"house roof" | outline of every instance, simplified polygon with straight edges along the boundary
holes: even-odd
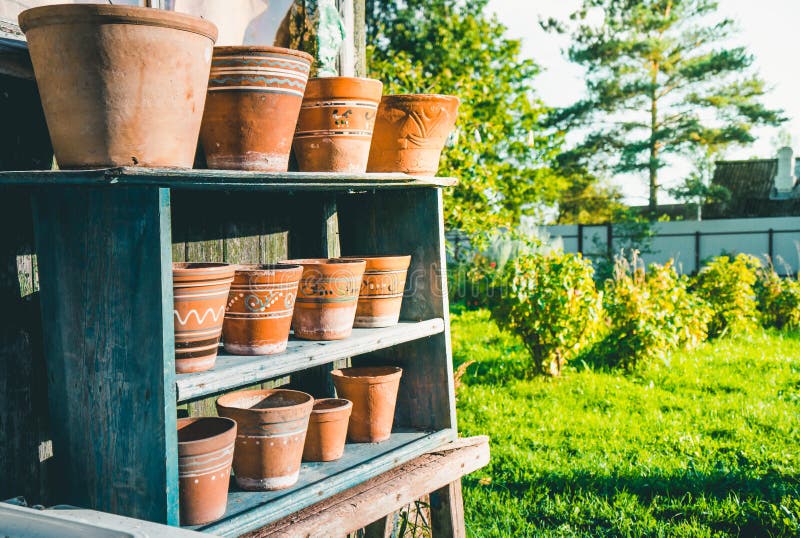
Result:
[[[724,187],[730,192],[730,201],[710,204],[704,208],[704,215],[710,218],[735,218],[789,216],[800,214],[800,199],[775,200],[770,198],[773,188],[778,165],[778,159],[755,159],[735,161],[717,161],[715,168],[712,184]],[[795,159],[795,175],[800,177],[800,159]]]

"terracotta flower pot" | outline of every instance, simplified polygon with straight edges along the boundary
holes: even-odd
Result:
[[[339,459],[343,455],[349,419],[353,405],[349,400],[330,398],[316,400],[310,417],[308,433],[306,439],[303,452],[303,460],[308,461],[331,461]]]
[[[234,273],[235,267],[224,263],[173,263],[174,324],[176,359],[176,373],[186,373],[202,371],[213,368],[217,354],[223,324],[226,302]]]
[[[298,285],[303,269],[300,265],[280,265],[267,265],[238,266],[230,288],[223,326],[223,339],[225,350],[230,353],[240,355],[264,355],[282,352],[286,350]]]
[[[246,490],[276,490],[290,487],[298,481],[303,448],[314,399],[308,394],[298,391],[279,389],[264,390],[244,390],[224,395],[217,400],[217,414],[236,420],[238,428],[233,464],[236,482],[239,487]]]
[[[178,459],[180,502],[180,517],[182,525],[197,525],[212,522],[223,516],[226,509],[228,489],[237,428],[234,420],[218,417],[192,417],[178,420]]]
[[[300,171],[313,171],[355,173],[365,173],[377,110],[381,99],[382,83],[375,79],[344,77],[309,79],[294,138],[294,149]]]
[[[212,49],[218,30],[213,23],[190,15],[155,9],[105,4],[63,4],[35,8],[22,12],[19,17],[20,26],[25,33],[56,159],[61,168],[92,168],[117,166],[192,167],[206,94]]]
[[[301,264],[304,268],[299,287],[292,323],[295,337],[312,340],[335,340],[347,338],[351,334],[356,310],[359,291],[366,263],[363,259],[323,259],[310,259],[290,260],[282,263]]]
[[[349,400],[354,404],[348,427],[348,439],[354,442],[378,442],[390,439],[397,396],[402,369],[398,367],[365,367],[345,368],[331,372],[338,396]]]
[[[200,138],[209,168],[287,172],[293,135],[313,59],[309,54],[291,49],[265,46],[227,46],[215,48],[211,67],[209,85]]]
[[[370,328],[389,327],[398,323],[405,286],[406,278],[411,256],[398,256],[387,255],[383,256],[349,256],[344,258],[365,259],[366,267],[362,281],[354,323],[354,327]]]
[[[401,172],[413,175],[432,176],[436,175],[442,150],[446,141],[456,122],[459,100],[456,96],[436,95],[388,95],[383,97],[378,111],[367,169],[368,172]]]

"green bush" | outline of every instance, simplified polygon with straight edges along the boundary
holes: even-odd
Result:
[[[671,261],[663,266],[654,264],[645,269],[635,252],[630,261],[621,257],[616,260],[612,277],[605,282],[603,297],[603,304],[606,317],[607,331],[591,352],[596,361],[609,366],[630,369],[657,359],[664,360],[669,352],[677,349],[694,347],[706,339],[711,312],[708,306],[688,291],[688,279],[676,272]]]
[[[758,311],[754,287],[757,280],[757,271],[762,265],[756,257],[739,253],[733,260],[728,256],[720,256],[712,259],[697,275],[694,287],[697,293],[712,309],[713,315],[709,325],[709,337],[718,337],[728,333],[751,332],[758,324]]]
[[[557,251],[541,255],[523,254],[509,261],[494,282],[491,308],[492,316],[501,328],[519,335],[533,360],[533,373],[559,375],[565,363],[589,342],[597,329],[602,307],[601,298],[594,283],[592,265],[579,254],[567,254]]]
[[[763,267],[757,271],[757,280],[755,286],[755,290],[762,323],[766,327],[774,327],[780,329],[795,329],[800,328],[800,282],[793,277],[781,278],[775,271],[771,263],[769,266]]]

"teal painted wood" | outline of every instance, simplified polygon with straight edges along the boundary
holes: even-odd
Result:
[[[49,170],[8,172],[0,172],[0,184],[38,186],[76,185],[93,186],[155,186],[194,190],[309,191],[340,191],[374,189],[393,189],[415,187],[443,187],[455,185],[456,180],[452,178],[415,177],[404,174],[348,174],[313,172],[268,173],[244,171],[196,169],[152,169],[136,167],[122,167],[109,169],[74,171]]]
[[[364,482],[370,478],[407,462],[422,454],[438,448],[454,439],[455,434],[451,429],[432,432],[396,429],[390,440],[380,443],[348,443],[343,457],[338,461],[319,463],[303,463],[298,484],[289,489],[269,492],[247,492],[238,490],[232,480],[226,515],[216,522],[196,529],[222,536],[236,536],[256,529]]]
[[[53,188],[33,193],[33,209],[40,278],[43,335],[54,446],[54,467],[60,474],[56,497],[60,502],[163,523],[177,524],[176,413],[174,385],[174,347],[172,331],[171,250],[168,191],[156,188]]]
[[[400,425],[425,429],[456,428],[455,404],[450,340],[441,189],[411,189],[397,192],[378,192],[338,197],[340,237],[343,255],[394,254],[412,254],[401,312],[401,319],[411,321],[441,317],[444,321],[444,331],[427,339],[414,341],[370,354],[353,358],[353,364],[392,364],[402,367],[404,371],[401,382],[395,419]]]
[[[425,338],[444,332],[444,321],[440,318],[418,322],[405,322],[396,326],[377,329],[354,329],[351,337],[343,340],[329,341],[307,341],[291,339],[286,352],[277,355],[255,356],[240,356],[227,354],[221,348],[214,369],[206,371],[188,374],[178,374],[176,378],[178,402],[183,402],[198,399],[206,396],[268,380],[356,355],[382,349],[413,340]]]

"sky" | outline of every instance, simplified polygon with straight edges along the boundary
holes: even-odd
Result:
[[[782,109],[789,120],[784,126],[792,136],[796,155],[800,147],[800,58],[797,45],[797,35],[800,30],[800,0],[719,0],[720,13],[737,21],[740,29],[737,43],[744,45],[755,58],[754,68],[772,89],[762,101],[770,107]],[[569,44],[569,37],[545,33],[538,24],[539,19],[552,17],[565,20],[579,4],[579,0],[490,0],[489,8],[508,29],[508,36],[523,40],[523,55],[535,60],[544,70],[533,83],[540,98],[549,106],[567,106],[583,96],[584,88],[581,68],[567,61],[562,52]],[[775,141],[779,128],[760,128],[755,131],[756,142],[748,147],[731,149],[725,157],[729,159],[772,158],[775,152]],[[620,176],[614,181],[622,187],[629,204],[646,204],[647,192],[644,177]],[[689,172],[689,164],[678,164],[670,170],[663,170],[665,183],[676,183]],[[662,202],[669,201],[664,195]]]

